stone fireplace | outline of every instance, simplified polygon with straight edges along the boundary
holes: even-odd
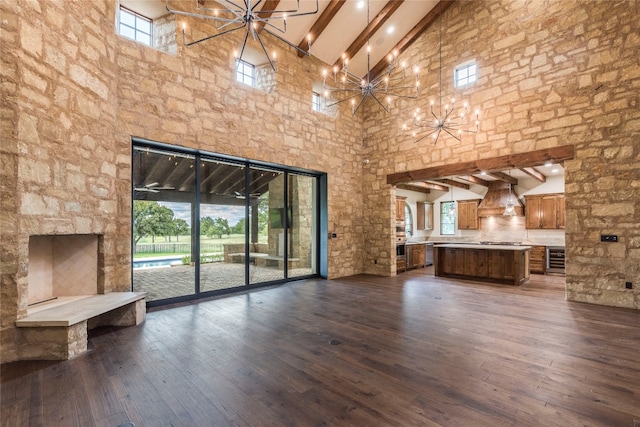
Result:
[[[93,234],[75,234],[73,235],[34,235],[29,237],[27,303],[30,308],[62,298],[66,300],[75,297],[99,294],[99,241],[101,236]]]

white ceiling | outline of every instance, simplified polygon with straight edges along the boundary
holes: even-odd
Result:
[[[312,34],[312,45],[311,54],[329,65],[333,65],[356,38],[367,26],[367,0],[347,0],[319,37]],[[391,51],[398,42],[440,1],[436,0],[405,0],[401,5],[377,32],[369,35],[369,42],[371,49],[370,68],[372,68]],[[330,2],[329,0],[318,0],[319,10],[317,14],[287,18],[287,30],[281,37],[296,46],[307,36],[308,32]],[[121,5],[149,18],[154,19],[167,13],[165,0],[120,0]],[[366,76],[367,68],[366,44],[354,57],[349,59],[349,71],[358,76]],[[369,11],[370,21],[382,10],[389,0],[369,0]],[[280,0],[276,10],[296,9],[296,0]],[[310,11],[315,9],[315,0],[300,0],[301,11]],[[169,0],[172,8],[181,3],[192,5],[196,0]],[[268,51],[270,43],[277,43],[269,37],[266,42]],[[210,6],[213,0],[206,0],[205,6]],[[207,43],[216,44],[215,39]],[[362,3],[363,7],[358,7],[358,3]]]

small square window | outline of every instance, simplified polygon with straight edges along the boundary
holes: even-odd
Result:
[[[236,80],[240,82],[250,86],[254,86],[255,76],[255,66],[247,62],[237,59],[236,62]]]
[[[455,86],[458,87],[464,86],[472,83],[476,81],[477,77],[477,67],[475,63],[469,63],[455,68]]]
[[[316,92],[313,92],[312,95],[312,110],[315,111],[320,112],[321,110],[321,99],[320,95]]]
[[[152,21],[145,17],[122,7],[119,9],[119,21],[118,30],[119,34],[123,36],[144,44],[148,46],[152,46]]]

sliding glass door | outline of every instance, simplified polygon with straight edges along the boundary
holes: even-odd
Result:
[[[194,252],[193,243],[197,240],[194,235],[195,177],[195,156],[173,151],[153,149],[149,147],[134,147],[132,163],[133,198],[132,207],[132,219],[133,287],[134,291],[148,292],[147,300],[170,299],[194,294],[196,273],[192,263]]]
[[[165,303],[221,293],[318,274],[318,176],[291,171],[281,167],[171,147],[146,141],[133,146],[133,202],[132,241],[133,253],[133,290],[148,292],[148,301]]]

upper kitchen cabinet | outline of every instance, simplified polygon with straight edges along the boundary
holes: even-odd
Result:
[[[404,222],[405,220],[405,205],[406,197],[396,196],[396,221],[399,222]]]
[[[433,203],[429,202],[417,202],[417,207],[416,224],[417,230],[432,230],[433,228],[434,220]]]
[[[547,194],[543,195],[525,196],[526,208],[525,206],[526,226],[527,229],[563,229],[565,226],[565,199],[563,194]]]
[[[479,230],[478,209],[479,199],[475,199],[473,200],[462,200],[457,202],[458,212],[458,229],[463,230]]]

